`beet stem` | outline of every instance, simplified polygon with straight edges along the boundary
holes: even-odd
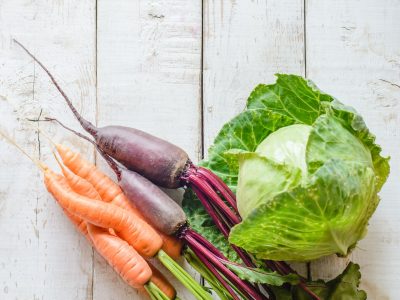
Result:
[[[190,235],[186,235],[185,238],[189,246],[195,246],[205,257],[207,259],[229,280],[243,293],[253,299],[269,299],[264,296],[258,293],[253,286],[243,281],[235,274],[230,270],[222,263],[219,260],[217,256],[216,256],[198,242],[194,237]]]
[[[196,194],[209,215],[210,215],[212,219],[216,225],[225,237],[228,237],[229,233],[229,229],[227,229],[225,224],[223,224],[216,212],[208,201],[207,197],[196,187],[192,185],[192,189]]]
[[[187,235],[192,237],[214,254],[216,256],[219,258],[223,259],[228,260],[220,251],[219,249],[218,249],[206,239],[201,235],[194,230],[190,228],[188,228],[188,230],[186,232]]]
[[[228,260],[217,248],[201,235],[192,229],[189,229],[187,233],[200,242],[203,246],[207,248],[221,260],[223,260],[228,261]],[[234,249],[245,264],[245,265],[249,267],[254,268],[256,267],[252,261],[249,255],[237,246],[231,244],[232,248]],[[271,289],[266,285],[263,284],[264,289],[270,294],[272,293]]]
[[[240,299],[236,294],[231,287],[221,275],[209,261],[209,260],[205,258],[197,248],[192,248],[192,250],[197,256],[200,260],[210,271],[217,279],[221,284],[228,292],[232,297],[235,300],[240,300]]]
[[[63,90],[50,72],[44,65],[41,61],[40,61],[23,45],[18,41],[14,39],[12,40],[17,44],[42,68],[49,77],[52,82],[57,89],[65,100],[73,113],[79,122],[85,130],[93,136],[97,135],[97,129],[93,124],[82,117],[73,105],[72,102]]]
[[[228,218],[233,224],[237,224],[241,221],[240,219],[226,204],[212,188],[208,183],[200,178],[194,174],[190,175],[189,174],[188,180],[190,183],[194,185],[215,203]]]
[[[219,182],[222,187],[226,190],[234,201],[236,207],[236,196],[233,192],[222,179],[210,170],[206,168],[200,167],[198,168],[200,169],[207,173],[217,181]]]
[[[206,179],[208,183],[216,189],[225,199],[232,207],[234,209],[237,214],[238,212],[237,207],[236,198],[233,193],[225,183],[217,176],[213,173],[207,169],[200,167],[198,167],[197,172],[198,173]]]

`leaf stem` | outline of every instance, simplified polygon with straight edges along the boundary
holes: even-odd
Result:
[[[235,274],[220,262],[217,256],[210,251],[206,248],[200,243],[189,233],[184,237],[188,244],[188,246],[195,250],[200,251],[203,256],[207,260],[233,284],[245,295],[250,299],[256,299],[254,300],[265,299],[269,299],[263,295],[256,291],[255,287],[248,283],[243,281]]]
[[[144,287],[152,300],[170,300],[168,296],[163,292],[160,290],[158,286],[151,281],[149,281]]]
[[[196,299],[203,300],[212,300],[211,295],[196,281],[178,264],[162,250],[157,253],[157,257],[164,266],[196,297]]]

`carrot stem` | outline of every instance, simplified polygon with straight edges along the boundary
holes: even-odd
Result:
[[[11,138],[4,133],[0,131],[0,136],[4,138],[7,142],[13,146],[14,146],[30,160],[40,169],[44,172],[47,168],[47,166],[43,163],[41,161],[37,160],[30,155],[21,147]]]
[[[189,264],[203,277],[212,288],[214,292],[218,295],[221,300],[229,300],[233,299],[230,293],[230,286],[226,287],[219,277],[219,274],[215,268],[208,263],[210,262],[207,261],[203,263],[204,259],[200,259],[200,258],[192,249],[186,248],[184,255]]]
[[[203,300],[213,300],[210,294],[196,281],[178,264],[171,258],[162,250],[157,252],[157,257],[164,266],[196,297],[196,299]]]
[[[167,296],[159,289],[157,285],[150,281],[144,287],[152,300],[170,300],[168,296]]]

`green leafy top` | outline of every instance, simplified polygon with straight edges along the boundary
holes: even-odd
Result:
[[[230,236],[230,241],[261,258],[283,260],[309,260],[334,253],[346,255],[365,234],[366,225],[379,201],[377,195],[389,173],[388,159],[380,155],[381,149],[375,142],[375,137],[370,133],[361,117],[351,108],[345,106],[330,96],[320,91],[312,82],[295,75],[277,75],[277,83],[270,85],[258,85],[249,97],[245,110],[223,126],[209,150],[208,160],[201,163],[223,179],[233,191],[237,192],[239,210],[244,221],[233,229]]]

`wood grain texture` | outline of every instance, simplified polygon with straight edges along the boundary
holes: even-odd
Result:
[[[96,1],[0,0],[0,129],[7,132],[28,152],[55,167],[47,141],[37,133],[37,127],[43,128],[57,141],[63,141],[93,158],[93,148],[52,124],[25,121],[42,116],[57,116],[74,128],[80,128],[45,74],[10,39],[17,38],[35,52],[53,72],[84,116],[100,125],[119,124],[136,127],[176,143],[186,150],[194,161],[199,160],[223,124],[243,109],[247,96],[256,84],[274,82],[273,73],[292,73],[306,75],[325,91],[357,109],[363,116],[387,154],[392,156],[390,178],[381,193],[381,203],[371,222],[368,235],[349,258],[361,264],[364,287],[372,300],[397,299],[397,282],[400,278],[400,228],[398,183],[400,179],[400,109],[400,0],[319,1],[315,0],[219,1],[150,0],[146,1],[100,0]],[[0,230],[4,233],[0,242],[0,299],[87,299],[91,300],[126,299],[142,299],[134,290],[124,283],[75,231],[43,187],[40,171],[14,148],[0,141]],[[312,276],[328,279],[338,274],[349,260],[327,257],[311,264]],[[182,299],[193,299],[180,286],[179,291]],[[304,274],[306,270],[302,263],[295,267]],[[106,166],[99,159],[98,164],[106,170]]]
[[[304,45],[303,0],[276,1],[205,1],[203,14],[204,32],[203,98],[204,116],[204,146],[207,150],[223,124],[243,110],[248,96],[253,88],[260,83],[267,83],[275,81],[274,73],[292,73],[304,76]],[[297,264],[296,268],[304,274],[306,270],[304,264]]]
[[[204,99],[204,136],[206,149],[211,144],[213,139],[223,124],[244,108],[245,102],[252,89],[259,83],[274,81],[274,73],[291,73],[303,75],[304,67],[303,0],[289,1],[205,1],[203,17],[204,29],[204,83],[203,87]]]
[[[362,115],[371,131],[377,135],[377,142],[384,148],[384,153],[391,156],[391,174],[381,193],[381,202],[370,223],[369,232],[365,239],[359,243],[358,247],[350,258],[361,264],[363,279],[363,286],[367,291],[370,299],[398,299],[398,292],[396,286],[400,276],[399,270],[400,266],[400,219],[398,215],[400,192],[398,187],[400,179],[400,158],[399,154],[400,140],[399,136],[400,130],[400,23],[400,1],[387,0],[381,1],[347,1],[343,0],[331,2],[327,1],[307,0],[306,12],[307,44],[307,74],[320,88],[344,102],[355,107]],[[348,259],[339,259],[331,257],[312,264],[312,273],[314,277],[332,277],[342,270]]]
[[[97,119],[99,125],[111,124],[135,127],[170,141],[185,149],[195,162],[200,158],[201,148],[200,76],[201,68],[201,2],[180,0],[150,1],[125,1],[103,0],[98,2],[98,29],[97,33],[98,51],[98,115]],[[94,299],[140,299],[135,291],[126,287],[108,267],[96,260],[95,268]],[[178,284],[176,280],[171,280],[177,288],[179,296],[183,299],[194,298]]]
[[[37,133],[37,127],[45,128],[56,140],[61,140],[65,134],[55,132],[57,128],[48,124],[26,121],[27,118],[35,119],[41,116],[61,116],[65,119],[71,117],[65,105],[46,76],[21,49],[12,42],[12,38],[18,39],[34,52],[55,74],[67,91],[76,101],[80,110],[90,116],[94,116],[95,108],[95,53],[94,40],[95,8],[92,1],[22,1],[9,0],[0,2],[0,99],[1,130],[6,131],[31,155],[44,161],[52,167],[56,167],[47,141]],[[84,239],[78,235],[53,199],[47,194],[42,181],[42,177],[36,166],[15,149],[0,140],[0,228],[2,235],[0,246],[0,299],[91,299],[92,269],[92,251]],[[79,140],[67,136],[67,142],[79,146]],[[82,147],[83,151],[87,151],[88,147]]]

